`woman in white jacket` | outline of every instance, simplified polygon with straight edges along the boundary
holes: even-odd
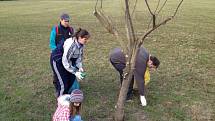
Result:
[[[50,60],[51,66],[54,73],[54,77],[56,81],[55,87],[56,89],[56,95],[57,97],[64,94],[68,94],[69,89],[73,84],[77,76],[78,79],[82,79],[84,78],[83,73],[82,61],[83,57],[83,49],[85,44],[89,41],[90,35],[88,31],[83,29],[79,29],[74,35],[73,37],[67,39],[65,42],[61,41],[62,42],[58,44],[56,49],[52,52]]]

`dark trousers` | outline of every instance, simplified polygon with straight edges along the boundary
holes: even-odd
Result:
[[[72,74],[65,69],[62,63],[62,59],[60,58],[56,59],[55,57],[55,59],[51,57],[50,62],[53,72],[53,74],[54,78],[53,83],[56,89],[56,93],[57,93],[56,95],[57,97],[64,94],[68,94],[70,88],[73,84],[75,79],[76,79],[76,76],[73,74]]]
[[[110,61],[114,68],[119,72],[121,85],[122,85],[123,79],[123,70],[125,67],[125,65],[121,63],[114,63],[110,58]],[[133,76],[131,81],[129,87],[127,94],[127,98],[125,99],[130,99],[132,97],[133,91],[134,77],[135,76]]]

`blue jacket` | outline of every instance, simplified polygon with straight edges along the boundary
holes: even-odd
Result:
[[[80,115],[76,115],[72,118],[70,118],[70,121],[84,121],[82,120]]]
[[[58,44],[61,40],[64,41],[68,38],[72,37],[72,36],[74,33],[74,29],[71,27],[65,27],[61,25],[61,22],[59,25],[53,26],[50,34],[50,42],[49,46],[52,52],[55,48],[56,50],[56,48]]]

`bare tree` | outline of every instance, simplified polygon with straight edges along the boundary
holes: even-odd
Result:
[[[101,6],[97,8],[98,0],[97,1],[95,7],[95,9],[94,14],[101,24],[106,28],[108,32],[116,36],[116,37],[120,43],[125,55],[126,59],[126,66],[124,70],[123,71],[123,83],[122,83],[117,103],[116,107],[116,111],[114,116],[114,120],[117,121],[123,121],[124,119],[124,105],[126,97],[127,91],[128,93],[128,88],[132,78],[134,71],[135,67],[136,57],[139,47],[140,48],[147,36],[162,25],[164,25],[175,17],[177,12],[183,1],[184,0],[180,0],[175,10],[172,15],[164,19],[159,22],[156,20],[162,9],[163,9],[167,2],[167,0],[164,1],[162,5],[160,5],[161,1],[157,0],[157,5],[154,11],[153,11],[148,2],[148,0],[144,0],[144,4],[145,3],[150,14],[151,18],[150,22],[148,23],[148,27],[145,32],[141,36],[137,37],[137,34],[135,34],[133,23],[132,15],[135,11],[136,3],[137,5],[137,0],[135,0],[134,5],[133,11],[131,12],[130,8],[131,6],[129,0],[123,0],[125,4],[125,22],[126,26],[125,27],[127,34],[127,45],[123,40],[117,29],[113,24],[109,16],[105,15],[104,11],[102,9],[102,0],[101,1]]]

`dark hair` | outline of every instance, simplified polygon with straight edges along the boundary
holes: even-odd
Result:
[[[150,60],[152,61],[154,66],[156,66],[156,68],[158,68],[160,64],[160,61],[154,56],[150,56]]]
[[[87,30],[79,28],[75,33],[74,36],[75,37],[78,39],[79,37],[84,38],[89,38],[90,36],[89,32]]]

